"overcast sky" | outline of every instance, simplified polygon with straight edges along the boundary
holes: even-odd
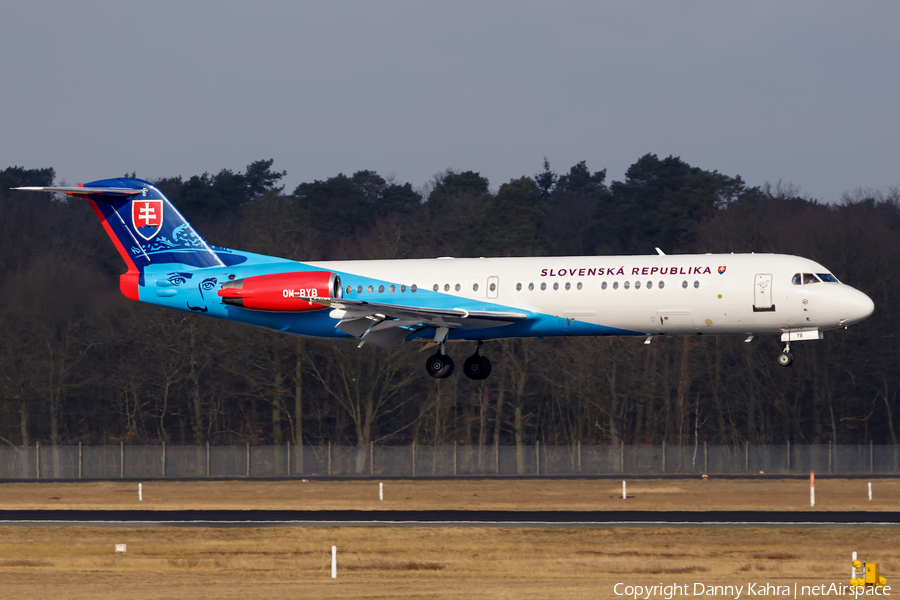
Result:
[[[419,187],[444,168],[481,171],[495,188],[509,179],[538,172],[544,155],[559,172],[582,160],[616,180],[644,153],[679,156],[691,165],[742,177],[749,185],[790,181],[808,195],[829,202],[858,187],[883,189],[900,184],[900,3],[892,1],[600,2],[593,0],[566,2],[436,2],[94,1],[5,1],[0,8],[0,166],[55,167],[58,182],[79,183],[135,171],[144,179],[242,169],[255,160],[274,157],[276,170],[287,170],[287,191],[301,182],[369,168]]]

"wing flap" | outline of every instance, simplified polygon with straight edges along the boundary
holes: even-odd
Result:
[[[360,317],[368,315],[381,315],[385,317],[419,319],[426,323],[446,326],[438,320],[467,320],[465,326],[473,326],[469,320],[487,320],[492,322],[492,326],[499,324],[498,321],[510,323],[528,318],[527,313],[483,310],[469,310],[458,308],[446,309],[379,303],[348,299],[305,297],[301,299],[345,311],[349,315]]]
[[[379,303],[347,299],[310,297],[301,299],[330,307],[340,312],[331,314],[342,319],[335,327],[365,342],[384,348],[390,348],[415,331],[429,327],[462,328],[483,328],[503,326],[528,318],[526,313],[483,310],[468,310],[459,308],[445,309]]]

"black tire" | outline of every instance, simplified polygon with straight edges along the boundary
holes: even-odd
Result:
[[[440,353],[436,353],[429,357],[426,362],[426,370],[431,377],[440,378],[439,372],[440,374],[446,366],[445,355],[441,355]]]
[[[443,355],[438,352],[428,358],[426,365],[426,371],[433,377],[438,379],[450,376],[454,371],[455,366],[451,357],[447,355]]]
[[[788,352],[782,352],[778,357],[778,362],[780,366],[787,367],[791,366],[793,363],[793,357],[792,353]]]
[[[485,357],[479,357],[477,354],[469,357],[464,364],[464,372],[466,376],[473,380],[484,380],[490,375],[492,368],[491,362]]]
[[[440,378],[446,378],[450,376],[454,373],[455,369],[455,364],[453,360],[449,355],[445,355],[444,358],[446,362],[445,369],[437,376]]]
[[[481,374],[480,379],[484,380],[489,377],[492,371],[492,365],[490,360],[486,357],[481,357]]]
[[[474,355],[469,357],[468,357],[464,363],[463,370],[465,375],[469,378],[477,381],[480,377],[481,368],[480,357]]]

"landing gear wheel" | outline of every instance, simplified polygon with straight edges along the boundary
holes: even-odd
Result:
[[[428,358],[426,365],[426,369],[429,375],[437,379],[449,377],[454,371],[455,366],[454,362],[450,356],[442,354],[439,352]]]
[[[779,365],[784,367],[788,367],[792,365],[794,359],[792,353],[788,351],[785,351],[778,355],[778,361]]]
[[[489,376],[492,370],[492,365],[488,358],[480,356],[476,353],[468,358],[464,364],[464,372],[466,376],[473,380],[484,380]]]

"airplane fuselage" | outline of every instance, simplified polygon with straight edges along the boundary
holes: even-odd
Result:
[[[872,313],[872,301],[860,291],[839,282],[792,283],[796,276],[830,274],[824,266],[802,257],[768,254],[725,254],[510,258],[445,258],[431,259],[297,262],[239,252],[250,259],[238,266],[208,268],[194,274],[194,283],[213,280],[211,289],[224,281],[271,273],[329,271],[339,274],[344,298],[385,304],[471,310],[518,310],[530,315],[524,321],[500,327],[450,328],[449,340],[485,340],[499,337],[595,335],[779,334],[792,331],[837,329],[855,323]],[[140,300],[303,335],[338,338],[351,337],[335,327],[341,315],[327,309],[300,313],[262,312],[220,304],[214,293],[204,293],[198,284],[179,288],[168,284],[172,271],[168,267],[154,276],[149,266]],[[428,338],[428,331],[411,333],[409,339]]]

